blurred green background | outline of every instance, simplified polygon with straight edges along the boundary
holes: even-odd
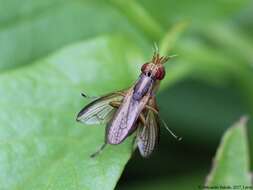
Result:
[[[74,120],[75,115],[84,104],[84,100],[79,97],[79,93],[83,91],[90,95],[101,95],[110,91],[128,87],[137,78],[141,64],[151,58],[153,42],[158,42],[162,52],[170,55],[175,53],[179,56],[166,64],[167,76],[157,97],[161,116],[167,123],[183,140],[178,142],[162,127],[159,147],[149,159],[142,159],[137,152],[132,156],[119,180],[116,189],[130,190],[155,189],[198,189],[198,185],[202,185],[211,167],[212,161],[223,132],[243,115],[251,117],[253,110],[253,2],[249,0],[228,0],[198,1],[180,0],[176,1],[160,0],[156,1],[146,0],[110,0],[106,1],[78,0],[71,1],[53,0],[34,1],[30,0],[0,0],[0,93],[1,97],[0,122],[1,151],[0,158],[0,185],[4,183],[3,189],[45,189],[40,186],[27,186],[33,175],[39,176],[36,168],[45,166],[42,160],[48,159],[57,152],[57,159],[61,158],[64,147],[61,142],[55,142],[61,149],[57,149],[54,141],[44,139],[43,133],[59,137],[71,136],[75,138],[85,139],[87,135],[97,144],[90,151],[96,148],[102,141],[104,132],[102,128],[96,129],[82,129],[86,127],[77,125]],[[253,132],[251,120],[249,120],[248,132],[251,154],[251,167],[253,163]],[[48,187],[48,189],[64,189],[62,184]],[[35,162],[30,174],[26,167],[31,162]],[[93,130],[100,135],[98,139],[91,135]],[[23,141],[10,142],[18,137],[22,137]],[[16,174],[27,170],[27,174],[18,175]],[[31,141],[31,135],[39,138]],[[65,189],[71,189],[69,185],[65,185]],[[79,157],[73,153],[72,157]],[[42,183],[48,180],[43,178]],[[116,155],[117,151],[110,155]],[[36,158],[30,160],[30,156]],[[29,150],[26,155],[27,146]]]

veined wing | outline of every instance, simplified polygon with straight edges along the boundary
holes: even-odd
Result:
[[[145,121],[145,125],[143,126],[144,125],[140,122],[138,127],[137,138],[137,143],[140,154],[144,157],[148,157],[153,151],[155,147],[158,142],[159,136],[159,128],[160,128],[159,124],[159,120],[158,115],[154,113],[155,112],[148,110],[146,116]]]
[[[134,92],[133,88],[131,88],[126,95],[121,105],[110,122],[108,123],[107,128],[107,142],[110,144],[118,144],[122,142],[128,135],[131,131],[133,131],[136,126],[136,121],[144,108],[148,101],[150,96],[150,92],[145,95],[142,99],[138,101],[133,99],[133,92]]]
[[[112,117],[115,112],[116,109],[111,106],[110,103],[110,102],[115,101],[122,101],[123,97],[123,96],[118,93],[111,93],[95,100],[84,107],[78,114],[76,120],[86,124],[98,124],[107,123]]]

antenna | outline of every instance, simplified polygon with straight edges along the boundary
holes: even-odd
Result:
[[[159,50],[158,46],[156,42],[154,42],[153,47],[154,52],[155,56],[157,54],[159,54]]]
[[[167,56],[169,59],[179,56],[176,54],[168,56]]]

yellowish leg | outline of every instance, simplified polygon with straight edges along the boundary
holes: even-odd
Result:
[[[149,105],[146,105],[145,108],[152,111],[156,114],[158,115],[159,114],[158,110],[153,107]]]
[[[125,93],[120,91],[116,92],[113,93],[123,96],[124,97],[125,97]]]
[[[119,101],[113,101],[109,103],[109,105],[115,108],[119,108],[121,104],[121,102]]]

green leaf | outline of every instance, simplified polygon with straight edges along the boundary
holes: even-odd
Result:
[[[223,137],[221,143],[219,147],[214,161],[212,170],[207,179],[207,186],[229,186],[233,187],[234,185],[249,186],[251,185],[250,179],[249,158],[248,146],[246,130],[246,119],[244,116],[239,122],[229,129],[227,131]]]
[[[36,1],[28,0],[24,1],[10,0],[11,1],[0,0],[0,58],[0,70],[4,70],[30,63],[35,60],[46,55],[51,52],[68,44],[93,37],[99,35],[123,33],[132,36],[138,35],[137,30],[129,22],[127,18],[118,11],[115,7],[104,1],[75,1],[53,0]]]
[[[183,20],[188,19],[186,20],[192,21],[192,23],[195,27],[204,26],[213,22],[220,22],[225,20],[231,17],[239,10],[246,6],[250,6],[251,0],[244,0],[240,1],[234,0],[229,1],[223,0],[208,1],[204,1],[198,0],[193,2],[188,0],[172,1],[160,1],[144,0],[140,0],[141,5],[156,19],[166,26],[174,22],[179,20]]]
[[[133,0],[128,1],[122,0],[110,0],[111,3],[116,7],[123,13],[124,13],[129,20],[134,24],[136,25],[136,27],[141,29],[147,37],[148,36],[152,41],[156,41],[158,40],[162,37],[163,33],[163,29],[161,28],[160,24],[155,21],[149,13],[145,10],[143,6],[138,3],[140,2]]]
[[[94,152],[104,143],[105,126],[85,126],[75,121],[76,114],[87,102],[80,95],[81,91],[96,96],[115,90],[128,87],[136,76],[136,69],[143,60],[141,51],[129,38],[116,37],[101,37],[65,48],[47,58],[25,67],[4,73],[0,77],[0,155],[0,179],[1,189],[62,189],[92,189],[113,189],[123,169],[131,154],[131,138],[121,145],[117,146],[109,146],[97,157],[93,159],[88,156]]]

